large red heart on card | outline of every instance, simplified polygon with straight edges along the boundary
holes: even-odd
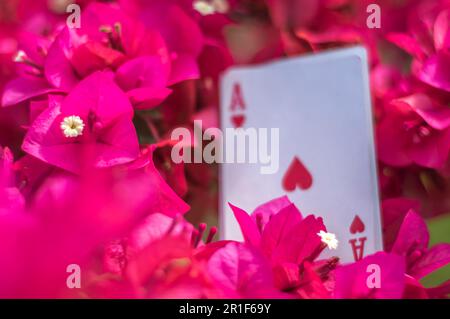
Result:
[[[312,185],[313,179],[311,174],[305,166],[296,155],[292,161],[288,168],[283,177],[282,185],[285,191],[290,192],[294,191],[298,187],[303,190],[309,189]]]
[[[358,215],[356,215],[353,220],[350,226],[350,232],[353,234],[360,233],[364,232],[365,228],[365,226],[364,224]]]
[[[231,120],[235,128],[239,128],[242,127],[245,121],[245,116],[243,115],[233,115],[231,118]]]

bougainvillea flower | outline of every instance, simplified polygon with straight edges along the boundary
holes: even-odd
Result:
[[[234,213],[243,233],[246,242],[260,248],[263,253],[274,263],[285,262],[290,262],[299,264],[308,259],[317,257],[319,253],[323,250],[321,238],[317,234],[321,231],[327,231],[321,218],[316,218],[312,214],[303,219],[295,205],[291,203],[287,206],[283,207],[286,204],[286,196],[270,202],[259,208],[254,214],[256,220],[252,219],[246,212],[234,206],[230,205]],[[264,219],[264,214],[272,216],[267,218],[267,223],[263,226]],[[272,214],[273,211],[277,206],[282,208],[277,212]],[[268,210],[264,211],[265,206]]]
[[[115,242],[107,248],[105,259],[108,270],[122,273],[122,280],[130,283],[138,297],[157,298],[217,298],[223,295],[206,270],[206,259],[221,246],[209,248],[209,255],[203,253],[200,258],[196,258],[198,241],[193,238],[195,231],[194,227],[179,216],[173,219],[160,214],[155,214],[149,216],[141,223],[131,231],[131,236],[120,242]],[[204,253],[206,246],[202,245],[200,249]],[[210,242],[212,238],[210,233],[207,241]],[[199,227],[204,230],[204,226]],[[161,276],[162,272],[166,275]]]
[[[140,56],[152,56],[159,57],[168,64],[165,43],[157,31],[148,30],[137,20],[132,17],[125,14],[118,6],[99,3],[91,3],[83,12],[81,16],[83,22],[80,29],[73,29],[65,28],[60,35],[62,43],[55,42],[54,45],[60,44],[63,51],[78,75],[84,77],[94,71],[107,67],[114,69],[127,60]]]
[[[56,175],[48,182],[48,186],[41,189],[39,195],[26,211],[15,210],[14,206],[10,206],[7,214],[0,214],[0,224],[3,247],[2,252],[2,265],[6,266],[0,277],[2,284],[0,291],[1,296],[30,297],[44,297],[72,295],[73,291],[67,288],[66,283],[67,274],[66,269],[68,265],[75,263],[88,270],[86,262],[98,246],[121,234],[143,216],[147,211],[128,210],[130,202],[111,193],[111,184],[104,179],[104,172],[99,175],[90,173],[89,177],[93,179],[83,183],[68,174]],[[32,264],[34,271],[30,272],[26,265]],[[4,285],[13,280],[13,286]],[[7,265],[13,265],[12,270]]]
[[[150,216],[132,232],[131,236],[125,242],[112,244],[108,249],[105,260],[108,270],[125,274],[123,278],[136,287],[135,291],[147,297],[172,298],[180,297],[199,298],[203,297],[224,298],[252,297],[257,298],[272,298],[284,296],[274,288],[272,274],[268,260],[261,255],[255,248],[239,243],[226,241],[210,244],[210,234],[205,245],[196,248],[197,244],[192,242],[192,226],[179,218],[171,219],[163,215],[155,214]],[[199,226],[200,232],[205,227]],[[159,275],[162,271],[166,276]]]
[[[214,252],[208,261],[207,269],[217,286],[221,288],[224,293],[223,298],[279,298],[283,295],[277,291],[274,287],[273,277],[270,265],[264,257],[254,248],[241,243],[231,242]]]
[[[402,297],[405,286],[405,280],[404,276],[405,270],[405,262],[403,257],[382,252],[380,252],[366,257],[359,261],[336,268],[335,273],[335,282],[334,297],[340,299],[344,298],[379,299],[397,299]],[[380,287],[376,288],[367,284],[369,274],[367,270],[369,265],[376,265],[379,267]]]
[[[450,110],[445,105],[441,105],[425,94],[417,93],[406,97],[394,100],[391,108],[378,125],[378,144],[379,156],[382,161],[390,165],[397,166],[403,166],[415,163],[426,167],[437,168],[443,167],[447,160],[450,148]]]
[[[410,19],[410,34],[400,33],[394,33],[388,34],[387,38],[392,42],[414,57],[412,68],[413,73],[422,81],[432,86],[450,92],[450,78],[447,71],[450,66],[450,34],[449,30],[450,20],[450,11],[445,3],[436,2],[422,10],[414,11]]]
[[[48,38],[31,32],[19,32],[18,37],[19,43],[16,50],[15,55],[12,59],[15,63],[16,70],[19,76],[6,84],[2,97],[2,106],[7,106],[14,105],[29,99],[35,97],[52,92],[61,92],[61,88],[53,87],[47,82],[44,76],[44,69],[47,52],[51,42]]]
[[[367,16],[366,9],[369,4],[364,1],[310,1],[300,0],[286,1],[266,0],[271,17],[274,25],[279,30],[285,53],[289,55],[296,55],[314,51],[318,51],[330,48],[354,44],[362,44],[369,49],[371,61],[377,61],[377,55],[375,34],[378,30],[372,29],[368,33],[366,23]],[[347,9],[351,6],[351,10]]]
[[[56,88],[71,89],[79,79],[99,70],[106,68],[118,71],[116,81],[128,94],[132,103],[142,108],[155,106],[165,99],[170,92],[167,88],[171,67],[170,61],[165,43],[159,32],[148,29],[138,20],[127,15],[117,6],[98,3],[91,3],[83,12],[81,18],[83,22],[80,29],[64,28],[57,37],[50,48],[46,61],[45,72],[47,80]]]
[[[450,38],[449,1],[383,1],[380,29],[368,26],[370,0],[271,0],[259,1],[217,0],[76,0],[82,9],[79,28],[67,25],[67,0],[0,0],[0,92],[2,107],[0,111],[0,297],[28,298],[291,298],[444,298],[450,294],[450,280],[430,288],[422,285],[422,279],[450,262],[450,243],[441,243],[430,247],[426,225],[416,212],[429,215],[448,211],[450,130],[449,94]],[[383,208],[384,252],[375,253],[355,263],[340,265],[338,257],[319,259],[324,249],[335,249],[340,239],[327,231],[320,217],[303,216],[285,195],[260,206],[251,214],[231,205],[243,233],[244,243],[227,240],[212,242],[218,229],[201,222],[217,209],[217,167],[206,164],[173,164],[170,153],[174,143],[168,136],[177,127],[193,130],[192,120],[203,119],[203,129],[218,126],[219,84],[221,72],[233,64],[252,64],[356,43],[369,49],[371,81],[378,135]],[[68,289],[68,264],[81,266],[81,289]],[[373,286],[369,269],[379,271],[381,288]],[[199,141],[194,138],[183,146],[197,148]],[[191,208],[189,220],[199,224],[197,228],[182,217]],[[409,54],[411,58],[384,40],[388,39]]]
[[[405,257],[406,261],[406,273],[407,273],[415,278],[420,279],[439,268],[444,266],[450,263],[450,244],[446,243],[438,244],[428,249],[429,239],[429,235],[426,224],[420,216],[413,211],[409,211],[405,217],[401,226],[396,240],[392,248],[391,252]]]
[[[125,272],[125,279],[131,283],[140,297],[153,298],[217,298],[220,296],[215,292],[217,289],[205,268],[204,262],[198,262],[194,257],[194,250],[185,234],[174,235],[169,232],[160,239],[153,241],[132,258],[130,259]]]
[[[123,274],[127,263],[138,255],[150,245],[158,241],[164,240],[166,235],[181,236],[185,235],[188,231],[191,232],[193,227],[182,219],[177,217],[175,219],[159,213],[155,213],[148,216],[144,219],[130,232],[130,236],[122,240],[115,240],[106,247],[103,260],[104,270],[113,273]],[[188,250],[192,248],[188,244],[185,248]]]
[[[130,234],[131,230],[136,229],[136,247],[149,241],[151,233],[147,227],[149,221],[144,218],[156,212],[170,216],[177,216],[185,213],[189,208],[166,184],[152,163],[150,158],[149,163],[140,169],[124,170],[122,166],[99,170],[83,165],[86,169],[78,176],[59,170],[47,175],[30,202],[28,210],[24,210],[10,201],[4,201],[6,193],[0,190],[0,202],[1,206],[0,225],[3,247],[1,260],[12,264],[13,271],[0,275],[1,283],[6,283],[4,276],[13,278],[14,286],[1,286],[0,295],[27,297],[73,296],[73,292],[66,288],[66,266],[72,263],[80,264],[88,287],[89,261],[98,248],[114,239]],[[163,217],[158,214],[154,226],[164,228],[170,224],[159,222],[170,220],[170,217]],[[3,231],[3,226],[7,226],[13,216],[17,221],[17,227],[10,227],[11,231]],[[29,272],[25,266],[34,260],[35,272]],[[28,216],[22,224],[21,214]],[[18,230],[26,226],[22,233]],[[4,202],[10,205],[3,208]],[[52,274],[45,277],[41,274]],[[20,236],[20,241],[15,236]]]
[[[169,77],[172,73],[171,60],[164,40],[158,31],[148,29],[138,20],[124,13],[118,6],[113,4],[91,3],[83,11],[80,18],[83,22],[80,28],[70,28],[66,26],[49,39],[30,34],[29,44],[18,52],[16,60],[23,69],[22,76],[7,85],[2,103],[4,106],[15,104],[32,97],[52,92],[69,92],[80,80],[96,71],[100,71],[107,68],[114,71],[121,67],[117,80],[118,84],[127,92],[132,103],[139,108],[148,108],[160,104],[170,93],[169,86]]]
[[[113,81],[113,74],[109,72],[97,72],[80,82],[66,98],[55,96],[49,99],[49,106],[35,121],[28,132],[23,144],[23,150],[32,155],[48,163],[73,172],[80,172],[80,159],[86,155],[87,149],[91,154],[94,167],[108,167],[129,162],[137,158],[139,154],[139,147],[136,132],[132,122],[133,114],[133,109],[125,94],[121,91]]]
[[[173,84],[190,79],[197,79],[199,76],[199,69],[196,61],[202,51],[204,38],[200,28],[196,22],[186,11],[180,1],[168,0],[159,0],[150,2],[138,0],[139,1],[120,1],[121,6],[127,11],[134,15],[139,17],[148,28],[159,30],[168,46],[172,64],[171,73],[169,83]]]
[[[309,262],[315,268],[315,260],[327,245],[324,240],[328,234],[321,218],[316,218],[312,214],[303,219],[297,208],[285,197],[281,197],[259,207],[255,210],[251,216],[244,211],[234,206],[230,205],[241,228],[245,242],[259,250],[270,262],[274,275],[276,287],[281,290],[294,292],[304,297],[308,295],[310,299],[323,293],[319,292],[325,290],[323,283],[316,285],[316,277],[311,273],[306,277],[304,272],[312,271],[312,268],[306,269],[304,265]],[[328,279],[327,274],[337,265],[333,259],[325,262],[328,266],[324,268],[324,279]],[[319,291],[313,291],[312,286],[321,287]]]

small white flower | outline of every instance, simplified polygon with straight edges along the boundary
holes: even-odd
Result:
[[[335,234],[331,233],[328,233],[322,230],[316,234],[321,237],[322,242],[326,244],[327,245],[329,249],[337,249],[338,244],[338,240],[336,238]]]
[[[195,10],[204,16],[210,15],[215,13],[215,10],[213,6],[209,2],[202,0],[196,0],[198,1],[194,1],[193,6],[194,10]]]
[[[217,13],[222,13],[222,14],[226,13],[229,9],[229,5],[227,1],[228,0],[196,0],[193,4],[193,8],[202,15],[204,16],[211,15]]]
[[[19,50],[15,55],[13,58],[13,61],[16,62],[23,62],[25,61],[27,57],[26,53],[22,50]]]
[[[82,119],[78,116],[73,115],[71,116],[65,117],[61,123],[60,127],[63,132],[65,136],[65,137],[70,138],[76,137],[82,135],[84,127],[84,123]]]

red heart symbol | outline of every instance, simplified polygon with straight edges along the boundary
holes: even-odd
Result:
[[[236,128],[242,127],[245,121],[245,116],[243,115],[233,115],[231,119],[234,126]]]
[[[350,227],[350,232],[353,234],[357,233],[361,233],[364,232],[365,228],[365,226],[364,224],[358,215],[356,215],[353,220]]]
[[[313,180],[312,176],[305,166],[303,164],[298,157],[294,157],[285,174],[283,178],[282,183],[284,190],[291,192],[295,190],[297,186],[298,187],[303,190],[307,190],[312,186]]]

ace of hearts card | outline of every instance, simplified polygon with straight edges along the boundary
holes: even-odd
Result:
[[[296,58],[291,58],[256,66],[235,67],[225,73],[221,80],[221,129],[233,128],[242,131],[249,129],[278,129],[279,135],[278,149],[271,149],[271,159],[277,161],[275,170],[269,174],[261,174],[261,163],[249,162],[240,163],[226,160],[220,167],[220,218],[222,239],[242,240],[241,231],[228,204],[232,204],[250,213],[258,206],[275,198],[285,195],[298,207],[304,217],[310,214],[322,217],[328,231],[335,234],[339,242],[336,250],[325,250],[322,257],[339,256],[342,262],[351,262],[382,249],[381,222],[371,104],[366,50],[359,46]],[[243,148],[236,152],[246,152]]]

